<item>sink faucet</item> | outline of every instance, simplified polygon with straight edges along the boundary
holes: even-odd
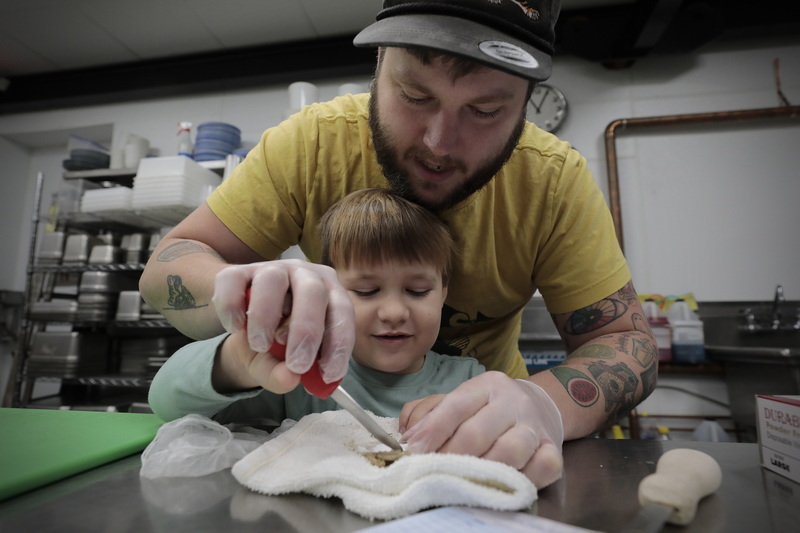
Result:
[[[739,328],[749,332],[756,332],[759,328],[757,323],[755,314],[751,308],[747,308],[741,311],[741,313],[744,318],[745,324]]]
[[[777,285],[774,298],[772,310],[772,329],[777,330],[780,328],[781,322],[780,304],[786,301],[785,300],[784,291],[782,285]]]

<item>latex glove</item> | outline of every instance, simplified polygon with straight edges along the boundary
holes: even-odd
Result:
[[[346,374],[355,339],[355,319],[351,301],[332,268],[296,259],[287,259],[227,267],[217,274],[212,302],[223,326],[227,331],[234,333],[246,330],[249,346],[254,352],[267,352],[272,344],[278,326],[282,317],[291,315],[291,325],[286,342],[286,366],[292,373],[301,374],[309,371],[319,353],[321,373],[325,382],[338,381]],[[251,290],[249,307],[245,308],[245,297],[248,286]]]
[[[410,452],[423,453],[431,452],[468,454],[509,464],[524,473],[538,488],[542,488],[561,478],[563,467],[562,447],[564,432],[560,411],[555,403],[541,387],[527,380],[515,380],[499,372],[486,372],[466,382],[444,397],[429,397],[406,405],[400,415],[400,428],[410,427],[400,439],[408,443]]]

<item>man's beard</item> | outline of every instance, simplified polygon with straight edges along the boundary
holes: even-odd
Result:
[[[394,141],[381,123],[378,109],[377,90],[377,81],[373,81],[370,91],[369,112],[369,123],[377,159],[393,193],[397,195],[433,211],[439,211],[447,209],[456,205],[484,187],[497,173],[509,159],[518,143],[526,124],[525,113],[521,113],[520,119],[516,125],[505,146],[495,157],[486,161],[471,175],[445,198],[435,202],[431,202],[424,199],[415,191],[411,184],[407,173],[399,164],[399,157]]]

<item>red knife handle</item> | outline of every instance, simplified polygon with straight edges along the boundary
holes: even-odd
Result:
[[[328,398],[334,390],[338,387],[342,380],[341,379],[332,383],[327,383],[323,380],[319,363],[319,358],[318,356],[311,368],[301,376],[301,383],[308,392],[313,395],[322,399]],[[278,360],[284,361],[286,356],[286,346],[280,343],[275,340],[268,351]],[[246,295],[246,306],[249,306],[250,294],[250,290],[248,287]],[[281,320],[281,324],[284,322],[285,318]]]

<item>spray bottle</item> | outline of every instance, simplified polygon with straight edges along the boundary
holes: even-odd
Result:
[[[193,159],[193,147],[190,134],[192,123],[190,122],[179,122],[178,139],[178,155],[182,155]]]

